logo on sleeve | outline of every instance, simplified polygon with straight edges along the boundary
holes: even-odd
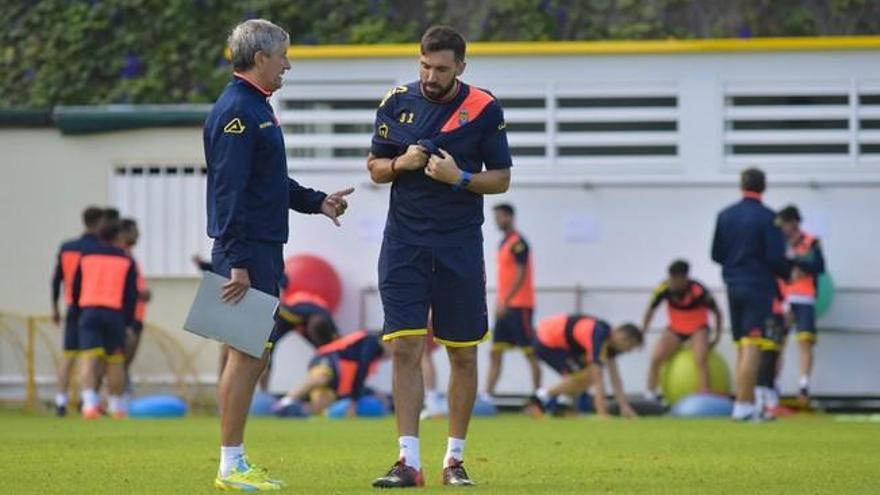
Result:
[[[463,109],[459,111],[458,119],[460,125],[463,125],[469,122],[469,113],[467,109]]]
[[[515,254],[519,254],[523,252],[525,249],[525,245],[521,242],[517,242],[513,247],[513,251]]]
[[[240,118],[236,117],[231,120],[224,126],[223,131],[225,133],[238,134],[242,134],[245,130],[245,125],[241,122]]]
[[[505,129],[506,127],[506,121],[502,121],[499,125],[498,123],[498,130],[500,131]]]
[[[381,137],[385,139],[388,139],[389,132],[389,128],[387,124],[383,123],[382,123],[378,126],[377,130],[377,134]]]

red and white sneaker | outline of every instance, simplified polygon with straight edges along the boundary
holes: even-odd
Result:
[[[373,482],[372,486],[378,488],[393,488],[424,487],[424,475],[422,470],[418,470],[405,464],[404,459],[400,458],[392,467],[387,474],[377,479]]]
[[[463,466],[463,462],[454,459],[450,459],[449,464],[443,470],[443,474],[442,481],[443,485],[452,486],[475,486],[474,482],[469,477]]]

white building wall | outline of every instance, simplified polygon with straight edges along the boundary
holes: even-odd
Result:
[[[694,275],[714,289],[721,289],[720,272],[707,255],[716,211],[737,199],[736,182],[742,163],[725,155],[724,91],[753,85],[777,87],[853,88],[853,94],[880,81],[876,53],[857,52],[759,53],[546,57],[471,57],[464,80],[492,90],[500,96],[544,92],[550,102],[557,91],[631,91],[642,87],[676,94],[677,155],[654,161],[561,160],[550,151],[547,158],[516,158],[511,190],[504,196],[486,198],[487,215],[495,202],[511,202],[518,208],[518,224],[533,246],[537,286],[541,287],[585,286],[584,309],[613,321],[639,321],[651,289],[662,279],[666,265],[677,256],[690,259]],[[108,177],[114,166],[142,163],[203,164],[200,130],[173,129],[68,137],[51,130],[0,130],[4,180],[0,182],[0,222],[4,233],[0,247],[0,269],[5,275],[0,287],[0,309],[46,313],[51,260],[59,240],[77,234],[79,210],[87,204],[114,201]],[[776,208],[793,201],[801,207],[809,227],[823,238],[829,269],[839,289],[830,312],[822,320],[814,389],[817,394],[880,394],[880,366],[874,357],[880,348],[880,327],[874,317],[880,307],[880,287],[874,254],[880,238],[876,215],[880,210],[880,163],[872,157],[853,155],[793,163],[754,161],[769,171],[768,204]],[[370,185],[363,157],[330,159],[323,165],[291,157],[291,175],[306,185],[330,191],[350,185],[357,187],[341,230],[321,217],[293,215],[287,254],[311,252],[327,258],[342,276],[344,295],[337,315],[341,328],[351,331],[360,324],[360,291],[376,285],[376,265],[389,188]],[[377,103],[385,89],[416,78],[416,59],[381,58],[377,59],[296,60],[280,98],[292,97],[301,89],[361,83]],[[148,318],[178,333],[185,346],[199,353],[198,368],[206,377],[214,374],[214,346],[179,332],[197,282],[192,274],[151,276],[155,297]],[[308,350],[294,337],[281,342],[271,388],[280,391],[302,376]],[[625,385],[630,392],[642,390],[649,348],[622,358]],[[521,356],[511,355],[499,388],[504,392],[527,393],[528,381]],[[537,317],[575,309],[572,295],[541,294]],[[489,279],[492,284],[498,233],[490,223],[484,229]],[[366,297],[367,326],[381,325],[381,310],[375,295]],[[783,390],[792,392],[795,382],[796,354],[787,354]],[[307,145],[314,136],[291,134],[288,144],[292,149]],[[387,365],[373,380],[382,388],[389,386]],[[372,110],[353,114],[353,121],[370,123]],[[441,383],[445,383],[445,360],[438,355]],[[724,339],[721,351],[731,357],[730,339]],[[545,139],[551,144],[556,132],[548,127]],[[873,139],[868,132],[851,139]],[[276,98],[282,121],[287,117]],[[517,112],[508,111],[510,123]]]

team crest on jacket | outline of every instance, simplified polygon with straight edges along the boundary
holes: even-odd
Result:
[[[387,124],[383,123],[382,123],[378,126],[377,130],[377,134],[381,137],[385,139],[388,139],[389,132],[389,128]]]
[[[463,109],[459,111],[458,120],[459,120],[459,124],[462,125],[466,124],[469,120],[469,116],[468,111],[467,109]]]
[[[245,131],[245,126],[240,119],[236,117],[226,124],[223,129],[223,133],[241,134]]]

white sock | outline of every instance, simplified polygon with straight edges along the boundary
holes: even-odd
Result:
[[[648,400],[652,401],[656,401],[658,398],[658,394],[656,390],[648,390],[644,392],[644,397]]]
[[[402,459],[406,465],[417,470],[421,469],[420,458],[420,453],[419,438],[412,436],[402,436],[398,438],[399,450],[399,459]]]
[[[68,397],[66,393],[57,393],[55,399],[55,403],[57,407],[64,407],[67,405],[68,401]]]
[[[290,405],[297,401],[296,400],[296,399],[292,397],[288,396],[285,396],[280,399],[278,403],[280,407],[285,407]]]
[[[463,462],[463,457],[465,446],[465,439],[460,439],[449,437],[448,439],[447,450],[444,459],[443,466],[446,467],[450,465],[450,461],[454,459],[459,462]]]
[[[98,395],[95,390],[88,388],[82,390],[81,396],[84,409],[96,409],[99,405],[99,399]]]
[[[551,397],[549,393],[546,389],[542,388],[539,388],[539,389],[535,391],[535,395],[540,401],[545,402],[549,401]]]
[[[779,406],[779,394],[777,389],[772,388],[767,390],[766,395],[766,407],[773,409]]]
[[[804,388],[808,388],[809,386],[809,377],[805,375],[802,375],[799,380],[799,387],[803,389]]]
[[[236,446],[221,446],[221,450],[219,472],[221,477],[228,476],[231,471],[235,466],[244,454],[244,446],[243,444]]]
[[[755,409],[762,412],[767,404],[767,387],[763,387],[759,385],[760,386],[755,387]]]
[[[108,409],[111,414],[124,411],[124,402],[122,397],[117,395],[110,395],[108,398]]]
[[[734,402],[734,406],[732,414],[732,419],[743,419],[753,414],[755,410],[755,406],[751,403],[739,402]]]

